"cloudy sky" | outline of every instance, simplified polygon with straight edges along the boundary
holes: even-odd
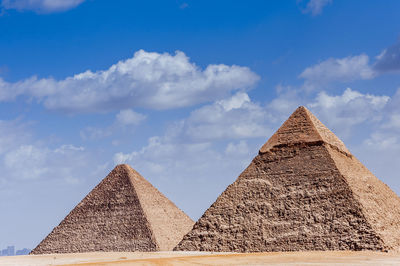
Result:
[[[7,246],[34,248],[97,183],[118,163],[128,163],[195,220],[203,213],[216,198],[246,167],[262,145],[289,115],[300,105],[305,105],[344,141],[348,148],[379,178],[400,195],[400,2],[396,0],[378,1],[300,0],[275,1],[187,0],[158,1],[55,0],[0,0],[0,248]]]

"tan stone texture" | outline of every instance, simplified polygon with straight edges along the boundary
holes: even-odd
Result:
[[[148,251],[171,250],[192,227],[193,221],[140,175],[128,165],[119,165],[92,190],[42,242],[30,254],[69,253],[103,251]]]
[[[389,187],[374,176],[358,159],[353,156],[349,157],[335,150],[329,148],[328,150],[332,158],[353,192],[355,198],[362,205],[364,214],[374,230],[379,234],[388,248],[400,251],[400,199]]]
[[[193,228],[173,250],[204,251],[222,251],[245,252],[324,250],[382,250],[398,249],[400,236],[400,204],[398,196],[368,171],[347,149],[341,141],[304,107],[299,107],[262,148],[259,153],[234,183],[229,186],[195,224]]]
[[[297,144],[317,142],[324,142],[346,153],[350,154],[350,153],[342,141],[313,115],[309,110],[302,106],[301,106],[291,115],[271,138],[264,144],[260,150],[260,153],[264,153],[274,147],[278,147],[281,145],[288,146]]]

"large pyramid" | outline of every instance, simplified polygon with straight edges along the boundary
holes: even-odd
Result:
[[[352,155],[341,141],[312,114],[304,107],[299,107],[260,150],[258,154],[234,183],[229,186],[195,224],[193,228],[173,250],[223,251],[246,252],[279,251],[328,250],[398,250],[400,246],[400,199],[390,188],[379,180]]]
[[[192,227],[194,222],[138,173],[128,165],[117,165],[114,170],[93,189],[41,243],[30,254],[69,253],[104,251],[167,251],[172,249]]]

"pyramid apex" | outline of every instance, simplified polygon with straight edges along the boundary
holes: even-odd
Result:
[[[119,169],[126,168],[131,169],[131,166],[127,164],[119,164],[115,166],[114,169]]]
[[[117,165],[116,165],[112,171],[113,173],[114,171],[121,172],[125,172],[129,174],[130,173],[134,173],[136,175],[141,175],[137,173],[137,171],[128,164],[119,164]]]
[[[273,135],[262,147],[259,152],[264,153],[275,147],[284,146],[289,146],[299,144],[323,142],[330,145],[347,154],[351,154],[342,141],[304,106],[299,106],[291,115]]]
[[[297,112],[305,112],[309,115],[310,115],[314,116],[310,110],[305,106],[299,106],[294,112],[294,113]]]

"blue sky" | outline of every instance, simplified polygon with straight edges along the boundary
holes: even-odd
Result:
[[[0,247],[11,246],[34,248],[97,183],[118,163],[128,163],[195,220],[200,216],[226,187],[236,179],[257,153],[259,148],[299,105],[305,105],[344,141],[348,148],[379,178],[400,194],[400,148],[400,1],[388,0],[383,4],[379,1],[299,0],[275,1],[191,1],[21,0],[2,0],[0,22],[0,172],[0,206],[2,213],[0,224]]]

